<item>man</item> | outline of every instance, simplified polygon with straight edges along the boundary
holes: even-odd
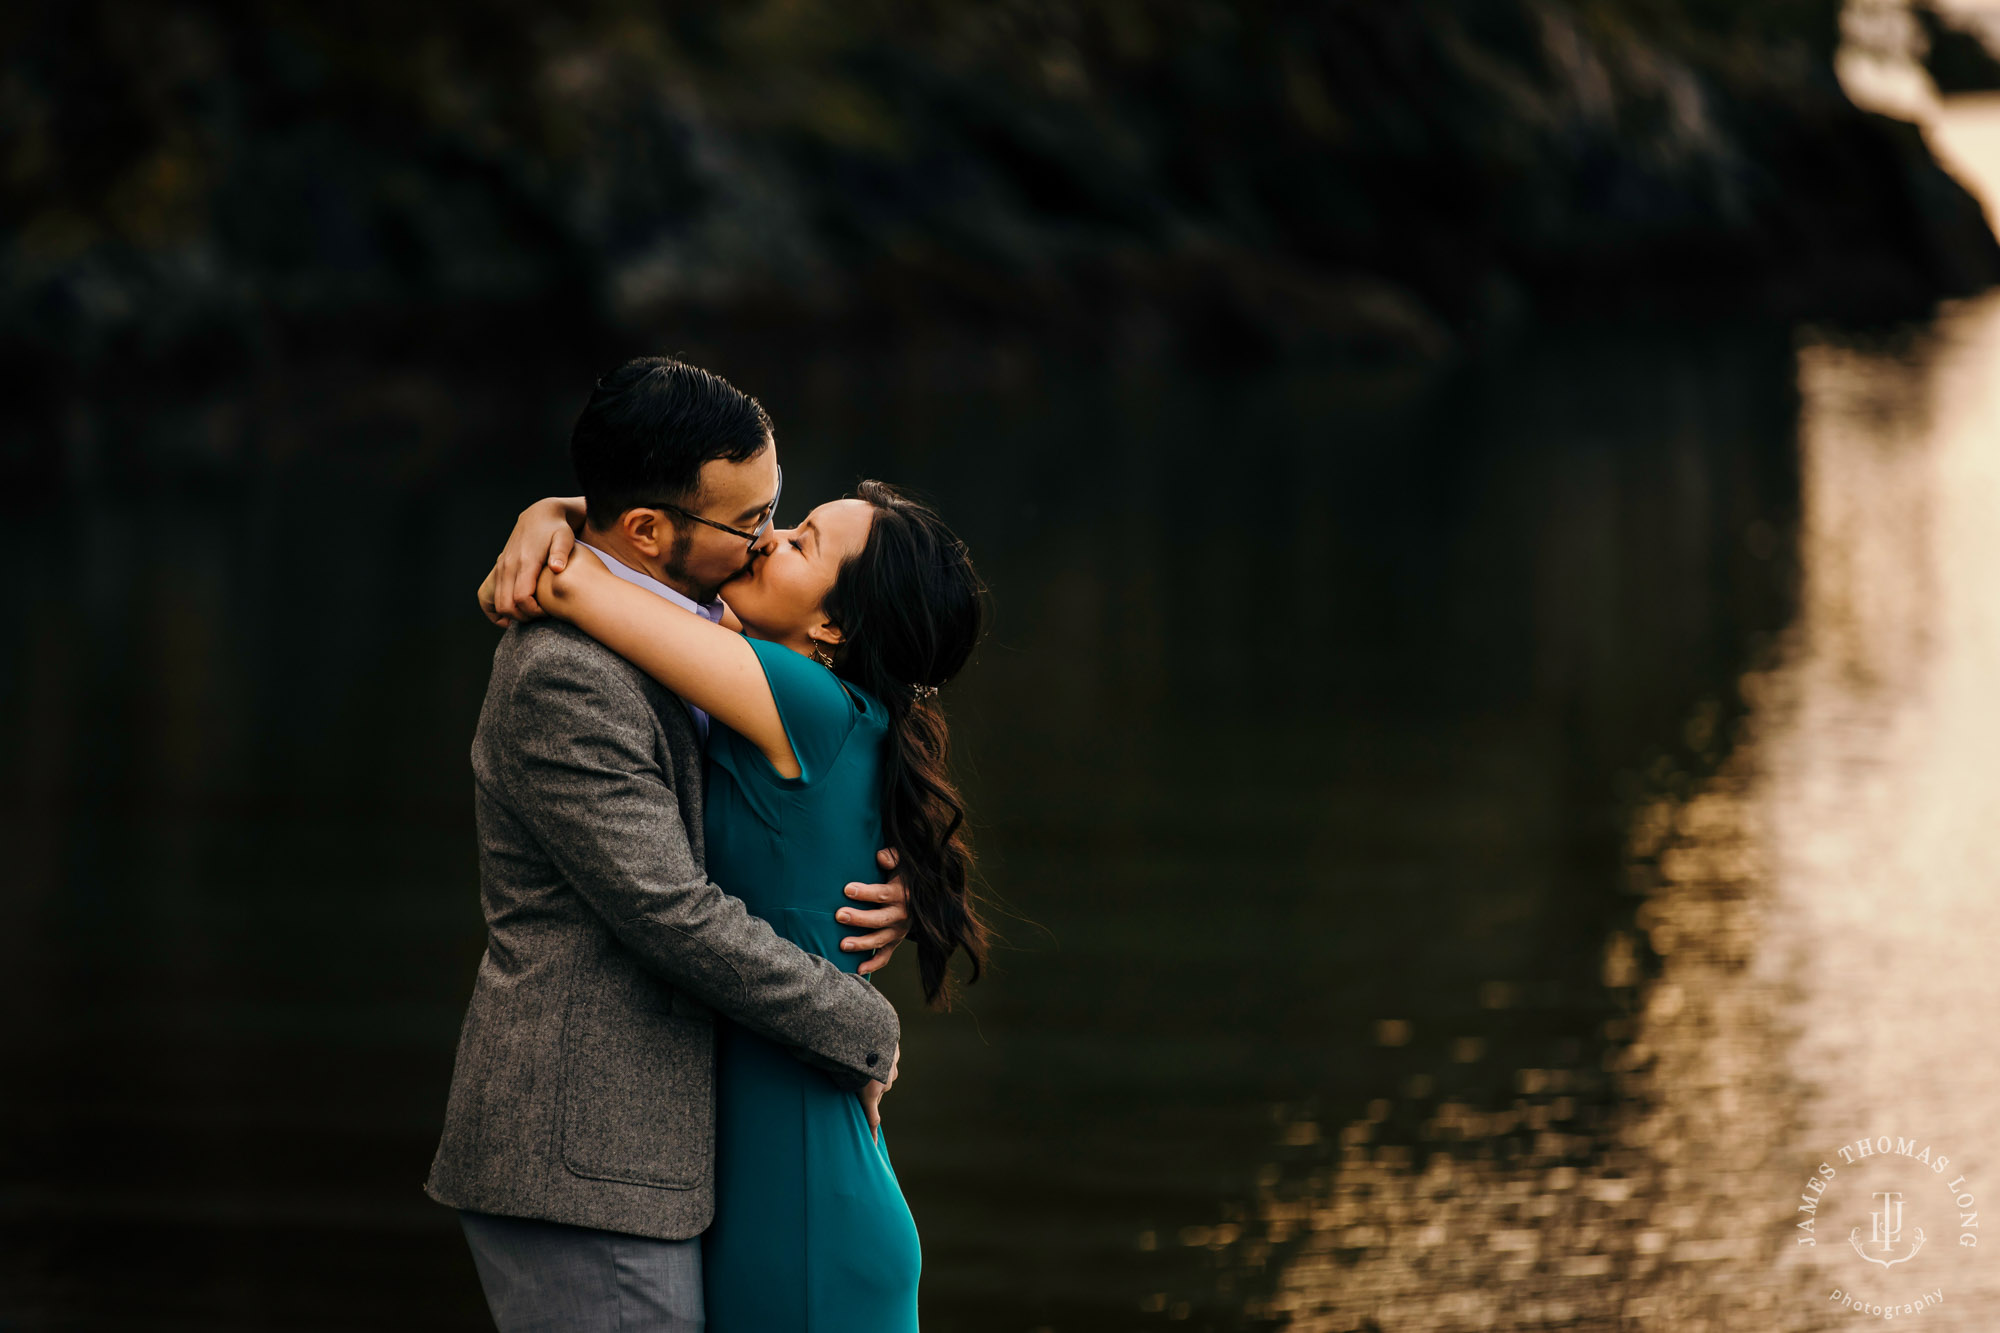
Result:
[[[510,567],[491,594],[503,635],[473,745],[482,904],[490,932],[461,1034],[443,1134],[425,1190],[457,1209],[500,1333],[534,1330],[698,1330],[703,1324],[699,1236],[713,1214],[714,1014],[780,1041],[868,1102],[870,1118],[897,1065],[898,1017],[870,983],[792,945],[707,879],[703,868],[702,747],[708,721],[625,661],[573,628],[544,618]],[[716,589],[749,561],[749,546],[772,519],[782,481],[768,419],[756,401],[710,373],[658,356],[632,361],[600,381],[574,427],[571,450],[586,509],[583,538],[613,571],[698,615],[722,617]],[[886,907],[840,914],[879,929],[856,943],[894,947],[909,927],[900,883],[849,889]]]

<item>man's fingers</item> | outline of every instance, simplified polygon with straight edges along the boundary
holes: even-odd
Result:
[[[845,894],[852,899],[881,903],[899,904],[905,900],[906,896],[897,886],[885,884],[871,884],[851,883],[846,886]]]
[[[877,856],[878,865],[885,871],[894,871],[899,863],[899,856],[896,850],[892,848],[885,848],[878,851]]]
[[[879,1141],[879,1126],[881,1122],[879,1107],[882,1094],[887,1090],[885,1085],[879,1081],[870,1080],[859,1093],[871,1132]]]
[[[881,947],[870,957],[862,961],[857,968],[858,975],[867,975],[886,966],[890,960],[896,947],[895,942]]]
[[[565,568],[575,541],[574,532],[564,523],[557,528],[552,539],[548,555],[548,564],[550,569],[559,572]]]
[[[849,936],[843,939],[840,946],[845,951],[854,952],[886,947],[898,942],[903,933],[893,929],[885,929],[867,934]]]
[[[836,914],[836,918],[841,924],[864,929],[877,929],[899,925],[907,921],[909,916],[907,907],[901,904],[893,904],[887,907],[876,909],[842,908]]]
[[[873,957],[862,961],[858,970],[864,976],[886,966],[894,949],[908,934],[911,924],[906,895],[899,885],[866,885],[857,883],[846,886],[846,893],[851,899],[886,903],[882,908],[845,907],[836,911],[836,919],[843,925],[860,928],[871,933],[850,935],[842,940],[841,947],[846,952],[875,951]]]

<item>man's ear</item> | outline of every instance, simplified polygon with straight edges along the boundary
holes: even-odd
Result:
[[[640,554],[650,559],[658,559],[672,545],[669,525],[664,512],[656,509],[635,508],[625,511],[619,518],[618,525],[626,541]]]

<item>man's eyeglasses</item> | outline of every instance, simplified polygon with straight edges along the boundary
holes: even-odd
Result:
[[[655,507],[670,511],[694,522],[717,529],[747,540],[751,551],[773,524],[777,507],[782,495],[782,467],[778,466],[776,492],[763,520],[753,531],[745,531],[723,523],[700,516],[678,506],[662,502]]]

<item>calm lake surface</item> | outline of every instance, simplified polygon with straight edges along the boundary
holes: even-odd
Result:
[[[976,666],[947,695],[1006,949],[956,1013],[923,1013],[907,959],[885,981],[907,1016],[903,1076],[884,1113],[925,1247],[925,1325],[938,1330],[1824,1329],[1856,1318],[1829,1291],[1883,1305],[1941,1291],[1926,1326],[1983,1331],[2000,1319],[2000,1247],[1962,1220],[2000,1186],[2000,519],[2000,298],[1981,298],[1896,337],[1778,329],[1597,330],[1537,341],[1443,374],[943,372],[845,358],[705,357],[772,408],[796,509],[874,474],[932,493],[982,560],[1000,615]],[[59,500],[16,531],[29,561],[0,641],[0,999],[0,1329],[472,1329],[489,1326],[453,1217],[420,1195],[480,947],[467,750],[494,639],[471,594],[521,504],[566,484],[565,430],[602,358],[573,351],[523,363],[297,365],[200,400],[105,402],[46,427],[78,460]],[[1997,161],[1995,112],[1969,103],[1941,126],[1962,163]],[[1903,1228],[1892,1267],[1864,1252],[1882,1193],[1904,1192]],[[1884,1134],[1952,1160],[1939,1174],[1894,1151],[1847,1161],[1839,1149]],[[1801,1194],[1825,1162],[1813,1243],[1801,1245]]]

